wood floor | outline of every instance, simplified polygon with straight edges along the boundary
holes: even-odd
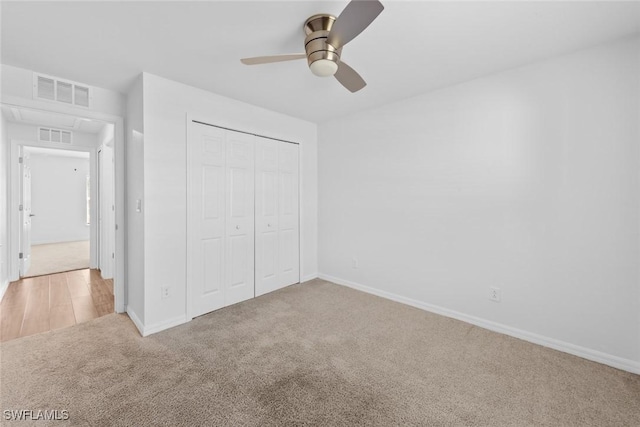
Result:
[[[5,341],[34,334],[75,325],[114,312],[113,280],[103,280],[98,270],[83,269],[62,273],[23,279],[10,284],[0,304],[0,341]]]

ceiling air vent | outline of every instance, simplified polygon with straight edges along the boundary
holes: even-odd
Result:
[[[58,78],[34,73],[34,98],[58,102],[88,108],[91,106],[92,94],[92,90],[89,86],[75,82],[59,79]]]
[[[37,97],[50,100],[55,100],[55,80],[39,76],[38,75],[37,82]]]
[[[40,127],[38,129],[38,137],[39,141],[44,142],[64,143],[71,144],[72,140],[72,132],[65,130]]]

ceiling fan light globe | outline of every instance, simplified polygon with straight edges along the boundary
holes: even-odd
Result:
[[[337,72],[338,68],[338,64],[332,60],[324,59],[319,59],[310,64],[310,68],[313,74],[320,77],[326,77],[333,76]]]

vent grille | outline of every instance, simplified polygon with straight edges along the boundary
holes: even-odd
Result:
[[[38,129],[38,135],[39,141],[46,142],[62,143],[71,144],[72,140],[72,132],[65,130],[40,127]]]
[[[38,85],[37,88],[37,96],[44,99],[55,100],[55,80],[39,76],[37,80]]]
[[[89,107],[89,88],[76,85],[75,86],[75,104],[81,106],[85,107]]]
[[[49,76],[34,74],[34,98],[49,100],[82,107],[90,108],[92,97],[92,90],[89,86],[82,84]]]
[[[56,97],[58,101],[68,103],[70,104],[73,103],[73,85],[68,83],[60,82],[60,80],[57,84],[57,95]]]

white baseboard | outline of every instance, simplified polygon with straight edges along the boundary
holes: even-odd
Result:
[[[183,315],[157,323],[152,325],[146,326],[143,323],[131,308],[127,306],[126,311],[128,315],[142,336],[145,337],[162,331],[182,324],[188,321],[185,315]]]
[[[318,273],[316,272],[317,273],[312,273],[304,276],[301,278],[300,283],[302,283],[315,279],[319,277]]]
[[[602,352],[533,333],[445,308],[377,289],[351,281],[320,273],[318,277],[336,284],[348,287],[394,301],[434,313],[459,320],[490,330],[570,354],[636,374],[640,374],[640,362],[635,361]]]
[[[128,306],[126,308],[126,312],[129,317],[132,321],[138,330],[141,335],[144,336],[144,326],[142,322],[132,309]]]
[[[143,336],[147,337],[146,336],[157,333],[162,331],[185,323],[188,321],[186,315],[183,315],[154,324],[148,326],[144,328]]]
[[[0,285],[0,302],[1,302],[8,288],[9,284],[10,283],[8,279],[6,280],[4,280]]]

